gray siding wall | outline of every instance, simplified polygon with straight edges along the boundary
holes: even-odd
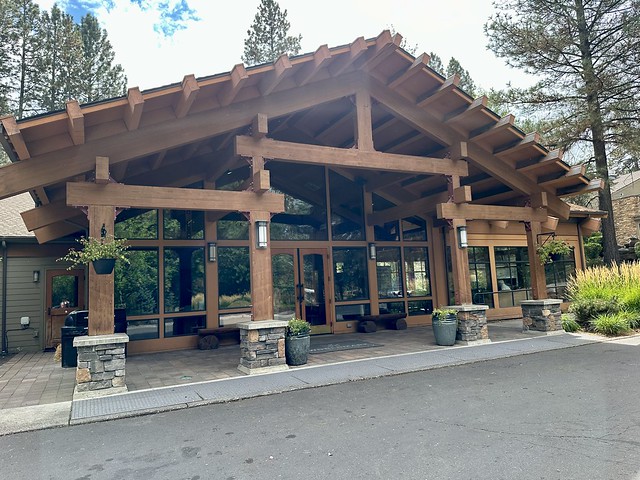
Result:
[[[56,261],[56,258],[34,258],[8,257],[7,262],[8,271],[7,292],[7,329],[12,331],[8,331],[8,349],[11,354],[22,351],[38,351],[44,349],[45,333],[45,313],[48,305],[45,305],[46,285],[46,271],[53,269],[64,269],[64,265]],[[20,330],[20,319],[23,315],[30,317],[30,329]],[[37,284],[33,282],[33,270],[40,270],[40,280]],[[0,289],[2,285],[2,277],[0,268]],[[0,294],[0,313],[2,299]]]

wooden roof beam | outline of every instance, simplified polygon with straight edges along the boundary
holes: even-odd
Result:
[[[547,220],[547,212],[545,208],[517,207],[486,205],[458,204],[447,202],[449,203],[439,203],[436,207],[436,214],[439,219],[489,220],[523,221],[524,222],[543,222]]]
[[[184,118],[188,113],[199,92],[198,82],[193,74],[184,76],[181,86],[181,91],[179,95],[178,100],[175,106],[174,111],[176,118]]]
[[[372,213],[367,215],[367,225],[381,225],[387,222],[417,215],[424,215],[434,211],[436,204],[448,201],[449,195],[447,191],[406,202],[387,209]]]
[[[460,75],[456,73],[445,80],[442,85],[433,90],[418,97],[416,101],[417,106],[423,108],[437,101],[449,93],[457,88],[460,82]]]
[[[328,123],[324,128],[311,135],[322,141],[326,141],[333,133],[341,131],[345,129],[347,124],[351,124],[352,120],[354,116],[354,111],[350,110],[344,114],[344,115],[337,119]]]
[[[516,168],[521,172],[528,173],[540,169],[545,168],[550,165],[555,164],[562,167],[566,170],[570,169],[562,160],[563,153],[561,149],[556,149],[549,152],[542,158],[531,158],[521,161],[516,164]]]
[[[468,164],[462,160],[458,160],[402,155],[387,154],[375,151],[366,151],[355,149],[346,149],[278,141],[266,138],[258,140],[244,136],[237,136],[235,142],[235,154],[246,157],[261,156],[265,158],[277,159],[281,161],[339,167],[382,171],[435,174],[448,174],[464,176],[468,175]]]
[[[406,70],[402,71],[391,77],[390,81],[387,84],[388,88],[395,89],[418,74],[423,71],[430,61],[430,57],[427,53],[423,53],[414,60],[414,61]]]
[[[67,206],[64,200],[44,205],[25,211],[20,214],[25,225],[28,231],[33,231],[77,216],[82,213],[76,208]]]
[[[33,230],[37,240],[41,244],[84,230],[88,228],[88,222],[84,213],[80,213],[80,214],[61,222],[45,226],[41,228]]]
[[[394,185],[403,180],[414,176],[411,174],[397,173],[392,173],[382,174],[378,173],[372,178],[367,180],[365,186],[365,190],[368,192],[374,192],[379,189]]]
[[[540,136],[537,132],[533,132],[526,135],[523,139],[516,143],[505,147],[497,149],[493,152],[497,157],[502,158],[516,153],[527,149],[533,146],[538,146],[541,140]]]
[[[249,76],[243,64],[236,64],[233,68],[230,74],[230,80],[218,97],[220,105],[224,107],[230,105],[236,97],[248,79]]]
[[[556,195],[559,197],[569,197],[579,195],[586,193],[590,193],[597,192],[601,191],[604,187],[604,181],[601,179],[591,179],[587,185],[574,186],[556,190]]]
[[[374,151],[371,110],[372,108],[372,100],[367,90],[357,90],[355,97],[356,108],[355,129],[355,142],[358,149]]]
[[[260,83],[258,87],[261,95],[270,95],[276,88],[292,71],[292,64],[287,54],[282,54],[274,63],[274,67],[272,71],[266,74],[264,78]]]
[[[11,143],[17,155],[20,160],[25,160],[31,158],[22,134],[14,116],[3,116],[0,120],[4,128],[5,132]]]
[[[588,218],[579,224],[583,236],[589,236],[599,230],[601,226],[601,218]]]
[[[144,99],[138,87],[133,87],[128,89],[127,98],[127,105],[126,105],[123,119],[128,130],[136,130],[139,126],[144,106]]]
[[[314,53],[312,61],[305,64],[295,76],[295,80],[298,86],[303,86],[310,82],[316,74],[330,62],[332,58],[332,54],[326,44],[319,47]]]
[[[485,129],[483,128],[479,133],[470,135],[470,140],[475,142],[482,141],[486,140],[492,136],[514,127],[515,123],[515,118],[513,114],[508,114],[500,119],[497,123]]]
[[[554,188],[572,186],[577,180],[584,184],[588,183],[585,178],[586,172],[586,165],[573,165],[568,171],[564,172],[560,175],[554,174],[548,177],[538,178],[538,184],[550,188]]]
[[[77,100],[70,100],[66,102],[67,124],[68,132],[74,145],[85,144],[85,131],[84,116],[78,103]]]
[[[488,103],[488,97],[485,95],[477,98],[467,107],[463,107],[463,109],[454,111],[449,114],[445,116],[444,122],[448,124],[453,125],[464,121],[478,112],[486,108]]]
[[[329,71],[332,76],[338,76],[344,72],[366,52],[368,48],[366,40],[362,37],[359,37],[350,44],[349,48],[349,52],[334,58],[329,67]]]
[[[390,30],[384,30],[376,39],[376,44],[375,48],[368,58],[358,67],[364,71],[371,71],[397,50],[402,42],[402,36],[399,34],[391,35]]]

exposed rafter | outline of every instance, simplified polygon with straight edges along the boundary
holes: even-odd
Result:
[[[299,86],[307,85],[320,70],[330,63],[332,55],[327,45],[323,45],[314,52],[313,61],[308,63],[297,73],[295,78],[296,82]]]
[[[138,87],[132,87],[134,88],[129,88],[127,96],[127,104],[125,107],[123,119],[128,130],[136,130],[139,126],[144,106],[144,99]]]
[[[74,145],[79,145],[85,143],[85,131],[84,116],[77,101],[78,100],[71,100],[66,102],[66,111],[68,119],[67,124],[67,129]]]
[[[274,63],[274,69],[268,74],[264,78],[260,83],[259,88],[262,95],[270,95],[292,71],[292,65],[289,58],[286,54],[282,54]]]

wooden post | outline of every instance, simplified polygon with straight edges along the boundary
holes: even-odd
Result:
[[[252,211],[249,215],[249,233],[250,255],[252,318],[253,321],[267,320],[273,320],[274,316],[273,309],[273,282],[269,231],[270,213],[263,211]],[[267,248],[257,248],[256,243],[257,238],[256,225],[258,221],[267,221]]]
[[[114,274],[102,275],[96,274],[93,266],[89,264],[89,306],[88,335],[102,335],[114,333]],[[97,239],[101,238],[103,226],[107,236],[114,236],[114,222],[115,210],[113,206],[100,206],[90,205],[88,209],[89,229],[89,236]]]
[[[468,253],[466,248],[460,248],[458,244],[457,228],[461,226],[466,226],[466,221],[453,219],[447,233],[451,254],[452,268],[454,287],[456,305],[473,304],[470,280]]]
[[[525,226],[530,267],[531,283],[532,293],[535,300],[545,299],[548,298],[546,284],[545,267],[540,263],[540,258],[537,252],[538,236],[541,232],[542,228],[540,222],[525,222]]]

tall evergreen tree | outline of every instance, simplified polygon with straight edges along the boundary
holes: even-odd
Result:
[[[590,142],[596,175],[605,181],[605,189],[599,193],[599,208],[609,213],[602,223],[604,255],[605,262],[610,263],[619,259],[614,227],[607,156],[623,127],[639,123],[640,87],[640,3],[636,0],[503,0],[493,3],[501,11],[491,17],[485,27],[489,40],[489,48],[510,65],[543,78],[529,90],[515,92],[538,116],[542,115],[555,120],[560,143],[567,147],[584,142]]]
[[[275,0],[261,0],[251,28],[247,32],[247,37],[244,42],[244,53],[241,60],[248,65],[255,65],[274,61],[281,55],[285,53],[293,55],[297,54],[300,50],[301,35],[293,36],[288,35],[290,24],[287,19],[287,10],[282,11]]]
[[[19,118],[38,113],[39,109],[37,98],[36,86],[38,82],[39,73],[37,65],[37,57],[43,44],[38,34],[40,22],[40,11],[38,5],[31,0],[17,0],[12,10],[15,14],[11,27],[11,35],[15,43],[8,46],[10,53],[13,57],[15,66],[12,75],[15,79],[12,86],[13,92],[8,95],[9,105],[13,113]]]
[[[78,100],[82,103],[123,95],[126,91],[127,80],[121,64],[114,64],[115,53],[110,42],[107,37],[107,30],[101,29],[95,16],[88,14],[81,19],[80,28],[83,45],[83,53],[84,59]]]
[[[464,69],[457,59],[452,57],[447,65],[446,74],[447,78],[457,73],[460,77],[460,88],[470,95],[475,97],[476,91],[476,86],[468,70]]]

